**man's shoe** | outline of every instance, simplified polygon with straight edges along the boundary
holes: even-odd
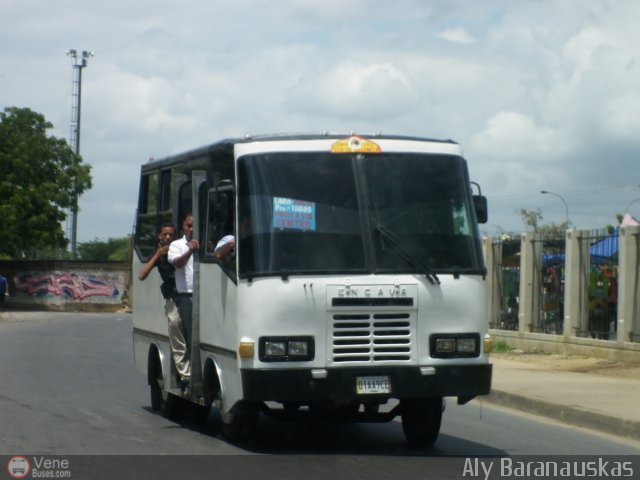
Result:
[[[190,395],[190,386],[191,388],[190,382],[190,378],[184,378],[179,381],[180,386],[180,389],[182,394]]]

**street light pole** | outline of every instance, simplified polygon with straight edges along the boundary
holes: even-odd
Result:
[[[640,198],[639,198],[632,200],[626,207],[624,213],[625,216],[628,212],[628,211],[632,204],[636,203],[636,202],[640,201]]]
[[[74,74],[73,78],[71,128],[70,142],[75,154],[79,156],[80,146],[80,129],[81,107],[81,95],[82,69],[86,67],[88,59],[94,55],[94,53],[86,50],[79,54],[74,48],[65,53],[71,58]],[[77,229],[78,199],[77,191],[74,190],[71,208],[72,225],[71,240],[71,253],[72,259],[76,259]]]
[[[560,199],[563,203],[565,207],[566,219],[565,223],[567,228],[568,228],[569,224],[569,212],[568,205],[564,198],[560,195],[556,193],[549,191],[545,190],[541,190],[540,193],[543,194],[549,194],[555,196]]]

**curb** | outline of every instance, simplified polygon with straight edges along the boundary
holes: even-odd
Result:
[[[640,422],[592,412],[576,406],[563,405],[541,400],[533,399],[525,396],[492,389],[491,393],[487,396],[482,397],[487,402],[558,420],[567,424],[590,429],[636,440],[640,440]]]

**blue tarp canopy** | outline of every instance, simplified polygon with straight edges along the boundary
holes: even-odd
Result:
[[[564,264],[565,260],[565,254],[543,254],[543,266],[546,268],[553,266],[558,266]]]
[[[591,264],[601,265],[600,264],[610,263],[617,260],[619,245],[619,237],[617,233],[606,237],[599,240],[590,247],[590,252]],[[545,268],[553,266],[558,266],[564,264],[565,260],[565,254],[543,254],[543,265]]]
[[[597,263],[597,259],[608,260],[617,258],[619,247],[619,237],[617,233],[603,238],[591,246],[590,253],[592,259],[592,263]]]

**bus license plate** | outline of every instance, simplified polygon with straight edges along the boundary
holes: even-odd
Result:
[[[356,394],[386,394],[391,393],[391,386],[389,376],[370,376],[366,377],[356,377]]]

